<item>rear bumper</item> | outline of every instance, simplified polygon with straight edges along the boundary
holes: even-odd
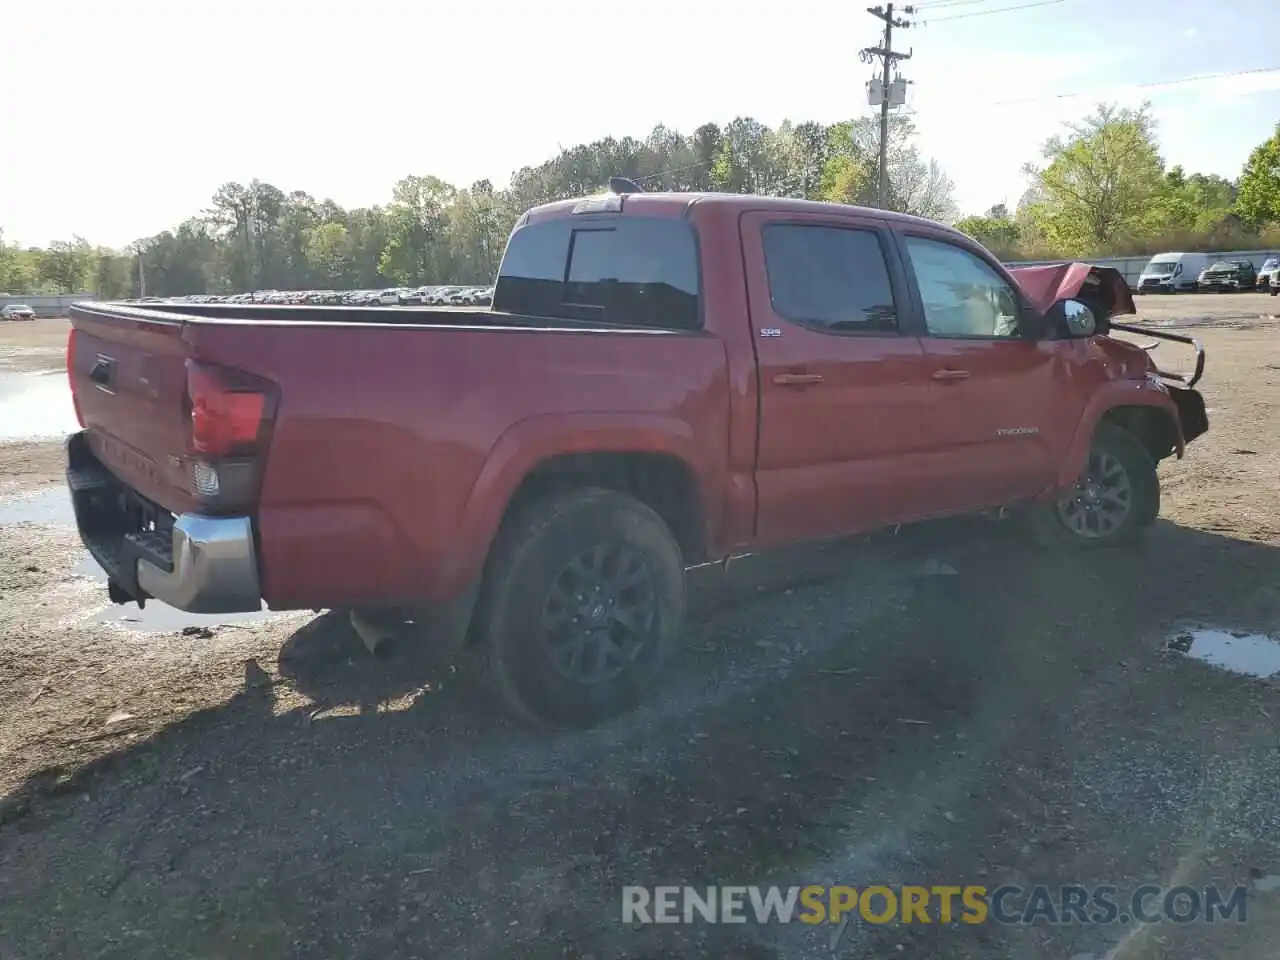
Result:
[[[141,557],[137,559],[136,573],[138,585],[147,594],[181,610],[200,613],[223,613],[260,610],[261,600],[254,550],[252,523],[248,517],[216,518],[184,513],[175,518],[169,545],[171,563],[166,568]]]
[[[118,602],[158,600],[185,611],[200,613],[252,612],[262,607],[252,520],[247,517],[212,517],[195,514],[173,515],[121,483],[93,455],[82,432],[69,438],[67,479],[72,498],[79,534],[89,552],[108,574],[112,598]]]

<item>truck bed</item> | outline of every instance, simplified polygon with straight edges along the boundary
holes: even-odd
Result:
[[[685,331],[606,323],[600,321],[551,318],[495,311],[488,308],[414,305],[396,306],[357,306],[292,304],[198,303],[180,301],[144,302],[88,302],[76,305],[76,309],[87,314],[109,312],[115,315],[165,321],[212,320],[246,323],[323,323],[383,326],[410,326],[571,330],[627,331],[632,333],[689,334]]]

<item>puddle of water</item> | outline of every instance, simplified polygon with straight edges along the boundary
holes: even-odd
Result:
[[[75,521],[69,492],[62,484],[33,495],[24,496],[0,502],[0,525],[14,524],[25,522],[48,525],[74,527]]]
[[[1265,679],[1280,674],[1280,642],[1267,635],[1215,629],[1194,629],[1181,631],[1168,641],[1169,649],[1210,665],[1244,675]]]
[[[0,373],[0,441],[26,440],[63,437],[79,429],[66,376],[61,370],[43,373]]]
[[[152,599],[144,609],[134,603],[110,606],[98,617],[98,621],[122,626],[130,630],[142,632],[163,632],[180,631],[186,628],[210,628],[226,625],[261,622],[285,615],[268,610],[264,605],[260,611],[234,614],[191,614]],[[65,488],[59,487],[35,495],[0,503],[0,525],[24,522],[53,526],[74,527],[74,516],[69,493]],[[85,552],[72,569],[73,574],[106,584],[106,574],[92,557]]]
[[[99,622],[118,625],[132,631],[145,632],[175,632],[190,628],[211,628],[235,624],[258,623],[285,615],[270,611],[264,605],[260,611],[228,614],[195,614],[182,611],[155,600],[149,600],[145,608],[139,608],[136,603],[113,605],[97,618]],[[107,582],[106,574],[91,556],[85,555],[72,569],[72,574],[95,580],[103,584]]]

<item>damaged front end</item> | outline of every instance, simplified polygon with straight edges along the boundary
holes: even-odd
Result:
[[[1122,331],[1140,336],[1156,338],[1156,342],[1133,345],[1147,353],[1150,364],[1149,381],[1168,394],[1177,410],[1183,445],[1208,432],[1207,412],[1202,395],[1194,388],[1203,375],[1206,360],[1203,345],[1193,337],[1132,324],[1115,322],[1114,317],[1136,315],[1137,308],[1127,282],[1117,269],[1078,262],[1011,268],[1010,273],[1033,306],[1044,314],[1064,300],[1077,300],[1091,308],[1098,321],[1097,335],[1104,336],[1113,331]],[[1164,371],[1149,356],[1162,339],[1191,346],[1195,353],[1194,368],[1190,374]]]
[[[1205,352],[1202,344],[1194,338],[1161,330],[1153,330],[1130,324],[1111,323],[1110,329],[1191,345],[1196,357],[1193,371],[1190,375],[1163,371],[1153,360],[1154,373],[1152,374],[1169,394],[1177,409],[1184,444],[1189,443],[1208,431],[1207,410],[1202,396],[1194,387],[1199,381],[1203,373],[1205,364]],[[1158,343],[1138,344],[1148,354],[1157,347]]]

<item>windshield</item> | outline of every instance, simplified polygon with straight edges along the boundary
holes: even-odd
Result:
[[[1276,257],[1272,257],[1265,260],[1262,267],[1263,270],[1272,270],[1276,269],[1280,262]]]
[[[1152,260],[1148,265],[1144,272],[1150,275],[1161,276],[1166,276],[1172,274],[1177,264],[1177,260]]]
[[[1237,269],[1239,265],[1238,263],[1227,261],[1220,261],[1213,264],[1209,269],[1213,271],[1233,271]]]

